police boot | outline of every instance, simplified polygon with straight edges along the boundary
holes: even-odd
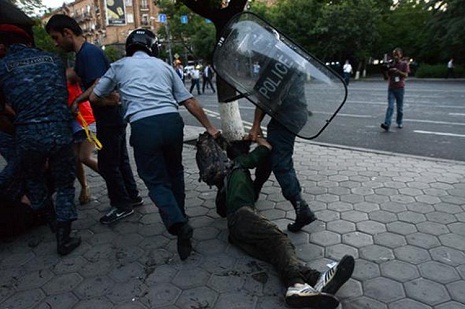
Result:
[[[81,241],[81,237],[70,237],[71,227],[71,221],[64,222],[57,222],[57,230],[56,234],[57,242],[57,251],[59,255],[66,255],[72,252],[76,248],[80,245]]]
[[[288,224],[288,230],[292,232],[297,232],[301,230],[304,226],[309,224],[317,219],[315,215],[310,209],[306,201],[299,197],[300,198],[294,199],[296,200],[291,200],[291,204],[292,204],[295,210],[296,214],[296,218],[294,223],[292,223]]]

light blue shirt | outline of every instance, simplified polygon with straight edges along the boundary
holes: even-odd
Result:
[[[110,68],[99,81],[93,91],[98,97],[104,97],[110,94],[115,88],[119,91],[125,112],[124,116],[127,121],[132,122],[151,116],[169,113],[178,112],[178,108],[180,103],[192,97],[173,68],[158,58],[152,57],[141,51],[137,51],[133,56],[123,58],[111,64]]]

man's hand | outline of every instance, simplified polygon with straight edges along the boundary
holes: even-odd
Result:
[[[272,148],[271,144],[269,144],[267,140],[264,138],[260,136],[261,137],[257,137],[256,140],[255,140],[258,145],[267,147],[267,148],[271,150]]]
[[[260,125],[255,126],[255,125],[250,129],[247,140],[248,139],[249,139],[253,141],[258,143],[257,140],[258,138],[263,137],[262,129],[261,129]]]

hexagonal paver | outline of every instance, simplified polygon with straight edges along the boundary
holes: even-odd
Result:
[[[332,246],[326,247],[326,256],[331,259],[336,260],[340,260],[345,254],[351,255],[355,258],[358,258],[359,254],[357,249],[353,247],[343,244],[337,244]]]
[[[441,235],[445,234],[450,233],[450,232],[446,225],[433,222],[423,222],[416,225],[416,228],[417,226],[419,232],[423,232],[424,233],[438,236]]]
[[[372,221],[364,221],[362,222],[358,222],[356,225],[358,230],[359,230],[368,234],[375,235],[381,233],[386,232],[386,226],[383,224],[378,222]]]
[[[202,286],[206,284],[210,277],[210,273],[201,269],[188,269],[180,271],[173,279],[171,283],[182,289],[187,289]]]
[[[410,299],[403,299],[398,301],[397,301],[390,304],[389,307],[391,309],[431,309],[431,307],[420,302]]]
[[[418,264],[424,262],[429,261],[431,258],[427,250],[412,246],[408,245],[406,246],[394,249],[395,256],[399,259],[408,262],[415,264]]]
[[[453,266],[457,266],[463,264],[465,264],[465,254],[463,251],[447,247],[441,246],[441,247],[430,249],[430,253],[433,259],[434,260]]]
[[[34,289],[15,293],[3,303],[1,303],[1,308],[33,308],[37,304],[44,298],[45,298],[45,294],[39,289]]]
[[[336,244],[341,242],[341,237],[339,234],[329,231],[320,231],[322,232],[311,233],[310,236],[310,241],[313,243],[320,245],[327,246]]]
[[[356,229],[356,227],[354,223],[348,221],[342,220],[335,220],[337,221],[332,221],[327,223],[327,230],[333,231],[338,233],[342,234],[355,231]]]
[[[370,245],[372,246],[367,246],[360,249],[359,248],[360,256],[360,257],[377,263],[381,263],[394,259],[394,254],[392,250],[381,246],[375,245]]]
[[[169,283],[161,285],[155,285],[148,289],[148,293],[139,300],[146,306],[151,308],[155,303],[157,307],[161,307],[165,306],[174,305],[180,295],[182,291],[178,288]]]
[[[401,247],[407,244],[406,240],[404,236],[388,232],[384,233],[380,234],[374,235],[374,243],[381,246],[387,247],[392,249],[394,248]]]
[[[34,271],[27,274],[19,278],[18,279],[15,286],[18,291],[26,290],[31,289],[38,288],[42,286],[51,279],[54,275],[50,270],[46,269],[43,270],[35,271]]]
[[[388,309],[387,305],[383,304],[383,303],[372,298],[366,297],[363,296],[358,298],[345,300],[342,301],[342,307],[345,309],[354,309],[369,308],[384,309]]]
[[[380,276],[380,272],[379,265],[373,262],[362,259],[357,259],[355,263],[354,271],[352,277],[353,278],[361,281],[365,281],[365,280],[374,278]]]
[[[197,287],[198,288],[187,289],[182,292],[179,298],[175,304],[181,308],[214,308],[219,295],[217,292],[212,289],[205,286]]]
[[[368,220],[368,214],[363,212],[357,211],[353,210],[355,211],[347,211],[342,213],[341,216],[342,219],[345,220],[352,222],[359,222]]]
[[[116,283],[107,276],[100,276],[96,277],[90,278],[84,280],[74,291],[77,295],[83,298],[89,298],[102,297],[109,293],[115,284]]]
[[[464,294],[465,288],[465,280],[461,280],[448,284],[446,286],[452,298],[453,299],[464,304],[465,304],[465,292]]]
[[[255,308],[257,301],[257,297],[252,295],[245,295],[242,293],[236,293],[224,293],[220,295],[217,301],[215,308],[229,308],[233,309],[248,308]]]
[[[393,280],[381,277],[378,278],[370,279],[363,283],[364,289],[364,295],[372,298],[386,303],[395,301],[405,297],[404,291],[402,287],[402,284]]]
[[[343,243],[347,244],[354,247],[360,248],[368,245],[372,245],[373,243],[373,237],[370,235],[363,233],[357,232],[353,232],[351,233],[347,233],[343,235]]]
[[[419,269],[421,274],[424,278],[429,279],[436,282],[444,284],[459,280],[460,277],[456,270],[452,267],[435,261],[429,261],[419,265]]]
[[[441,245],[439,241],[435,236],[427,234],[421,233],[412,233],[414,234],[410,234],[405,237],[408,243],[411,245],[423,248],[428,249],[440,246]]]
[[[416,267],[412,264],[400,261],[394,260],[393,261],[389,261],[385,263],[381,264],[381,273],[385,276],[398,281],[402,282],[406,282],[416,278],[421,277]]]
[[[64,293],[73,291],[82,281],[83,279],[79,274],[75,273],[66,274],[60,275],[54,277],[46,283],[43,287],[43,289],[48,295]]]
[[[411,234],[417,232],[416,225],[398,221],[396,222],[388,223],[387,226],[387,230],[390,232],[405,235]]]
[[[386,223],[393,222],[398,220],[396,214],[394,214],[394,213],[382,210],[378,210],[380,211],[376,211],[369,213],[369,216],[370,220],[375,221],[382,223]]]
[[[439,236],[439,239],[443,245],[447,246],[464,251],[465,251],[465,244],[464,237],[460,235],[452,234],[445,234]]]
[[[324,251],[323,247],[317,245],[311,244],[302,244],[304,245],[300,245],[296,246],[296,253],[299,258],[300,259],[307,262],[324,256]]]
[[[42,300],[40,304],[35,308],[39,309],[60,308],[72,308],[74,304],[75,304],[80,300],[72,293],[70,292],[62,294],[54,295],[49,296]]]
[[[440,303],[450,300],[449,294],[447,292],[444,286],[435,282],[421,278],[404,283],[404,286],[408,297],[415,299],[423,303],[433,306]]]

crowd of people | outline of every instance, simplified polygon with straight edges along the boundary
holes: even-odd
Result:
[[[51,17],[45,28],[58,48],[75,54],[75,66],[67,69],[57,55],[34,48],[31,36],[21,28],[11,25],[0,25],[0,48],[6,52],[0,55],[0,151],[8,163],[0,174],[0,192],[2,200],[28,206],[34,218],[47,223],[56,235],[58,255],[68,255],[80,245],[81,238],[71,236],[71,226],[78,216],[75,201],[75,178],[80,183],[81,189],[78,200],[82,205],[91,201],[91,189],[86,179],[83,164],[95,171],[105,180],[110,209],[100,219],[101,224],[112,224],[134,213],[134,208],[143,204],[129,161],[126,133],[127,123],[131,126],[130,144],[133,148],[137,172],[148,189],[148,196],[156,206],[167,231],[177,237],[177,251],[181,261],[191,256],[193,229],[186,214],[184,172],[182,161],[184,121],[177,110],[183,105],[215,139],[221,132],[211,123],[200,104],[191,92],[195,86],[200,95],[200,73],[196,67],[192,75],[193,85],[187,90],[180,72],[158,58],[158,46],[155,35],[150,30],[136,29],[128,36],[125,47],[127,56],[111,64],[101,49],[85,40],[82,30],[74,19],[66,15],[58,14]],[[264,183],[273,171],[278,180],[285,198],[290,201],[296,212],[296,220],[287,227],[294,234],[317,219],[302,196],[292,159],[295,136],[273,119],[269,122],[267,140],[259,127],[266,113],[257,108],[252,129],[246,139],[229,145],[227,151],[231,163],[221,193],[225,195],[229,241],[251,256],[271,263],[277,270],[286,289],[285,302],[292,307],[336,308],[339,303],[334,294],[351,277],[354,267],[354,258],[348,255],[325,272],[321,273],[302,264],[297,258],[293,244],[277,226],[257,212],[254,207]],[[215,92],[212,80],[214,72],[208,63],[203,70],[203,93],[206,86]],[[256,179],[252,180],[249,169],[257,167]],[[99,149],[96,160],[92,154],[96,145]],[[251,142],[258,145],[249,153]]]

